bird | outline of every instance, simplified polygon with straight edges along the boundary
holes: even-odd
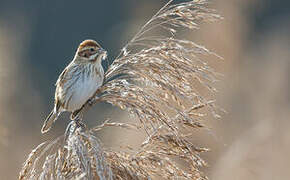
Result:
[[[58,119],[59,115],[63,112],[70,112],[74,113],[81,109],[84,104],[89,101],[96,92],[102,85],[104,80],[104,70],[102,66],[101,62],[106,59],[107,55],[107,51],[102,48],[95,40],[88,39],[81,42],[77,50],[73,59],[70,63],[62,72],[59,76],[56,82],[55,87],[54,108],[50,113],[45,120],[41,130],[42,133],[46,133],[50,130],[53,123]]]

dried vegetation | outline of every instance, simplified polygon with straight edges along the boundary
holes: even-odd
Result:
[[[122,180],[139,179],[207,179],[198,168],[207,164],[200,158],[200,154],[208,149],[194,146],[190,140],[190,133],[195,129],[205,127],[202,123],[205,114],[209,113],[218,118],[219,111],[213,101],[202,95],[198,87],[205,87],[210,95],[216,91],[212,84],[218,79],[218,75],[201,57],[205,55],[216,55],[205,48],[191,41],[177,39],[177,33],[182,29],[197,29],[200,23],[216,21],[221,18],[214,10],[208,8],[207,0],[195,0],[174,4],[171,0],[154,15],[122,50],[119,56],[113,61],[105,75],[106,80],[103,86],[96,95],[94,102],[104,101],[127,110],[139,120],[139,125],[105,122],[100,126],[89,129],[84,128],[74,123],[71,123],[66,134],[53,141],[42,143],[33,150],[28,157],[20,173],[19,179],[118,179]],[[111,149],[103,149],[94,133],[105,127],[117,126],[121,128],[138,129],[142,128],[147,137],[140,147],[130,152],[124,151],[115,151]],[[91,106],[87,104],[83,108],[82,113]]]

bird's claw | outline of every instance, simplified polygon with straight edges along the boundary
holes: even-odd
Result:
[[[90,106],[93,106],[95,99],[91,98],[93,99],[90,99],[87,101]]]
[[[86,125],[80,120],[76,120],[78,121],[75,121],[76,125],[76,129],[78,128],[82,128],[80,129],[82,130],[86,129]]]

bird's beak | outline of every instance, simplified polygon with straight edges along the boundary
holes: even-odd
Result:
[[[106,52],[103,48],[99,48],[98,51],[100,53]]]
[[[107,56],[107,51],[102,48],[99,48],[98,51],[98,55],[99,53],[102,57],[102,60],[105,60]]]

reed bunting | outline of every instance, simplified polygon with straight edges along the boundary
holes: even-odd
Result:
[[[61,113],[65,111],[72,112],[72,113],[77,111],[93,96],[100,86],[102,86],[104,78],[104,71],[101,62],[107,57],[107,53],[96,41],[92,40],[84,40],[79,46],[72,61],[63,71],[60,75],[56,83],[55,98],[54,108],[53,109],[46,119],[41,130],[42,133],[49,131],[52,125],[58,118]]]

